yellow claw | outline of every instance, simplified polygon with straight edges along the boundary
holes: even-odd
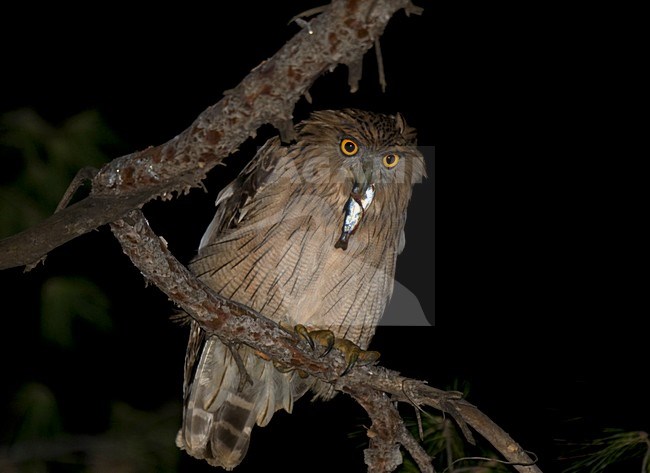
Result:
[[[294,331],[305,341],[309,344],[313,351],[315,349],[314,342],[308,330],[304,325],[299,324],[294,327]]]
[[[323,357],[330,353],[335,344],[336,340],[333,332],[329,330],[316,330],[309,333],[315,343],[322,347],[324,347],[324,351],[318,356]]]
[[[345,356],[347,364],[346,367],[340,376],[342,376],[346,375],[349,371],[356,363],[359,356],[359,352],[355,351],[354,351],[347,355]]]
[[[358,363],[362,365],[373,363],[380,357],[380,353],[375,351],[367,351],[363,350],[358,346],[352,342],[346,339],[337,339],[336,342],[335,347],[344,354],[346,362],[346,369],[341,373],[341,377],[346,374]]]
[[[318,356],[322,357],[328,354],[333,347],[336,339],[332,331],[328,330],[316,330],[310,331],[303,325],[299,325],[294,326],[294,331],[305,341],[309,344],[312,350],[316,350],[316,345],[324,347],[324,351]]]
[[[379,352],[362,350],[358,345],[344,338],[336,338],[334,334],[331,330],[316,330],[310,331],[303,325],[296,325],[294,329],[297,334],[311,346],[314,351],[317,345],[324,348],[323,352],[318,356],[323,357],[330,353],[333,348],[336,348],[343,353],[346,363],[346,367],[340,376],[347,374],[357,363],[364,365],[375,362],[380,356]]]

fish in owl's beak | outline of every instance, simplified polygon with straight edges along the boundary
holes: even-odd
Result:
[[[375,186],[371,183],[373,169],[371,165],[367,166],[363,165],[355,175],[355,181],[349,198],[344,207],[344,219],[342,231],[340,238],[335,244],[335,248],[340,248],[345,251],[348,246],[349,239],[355,232],[363,219],[365,212],[373,201],[375,194]]]

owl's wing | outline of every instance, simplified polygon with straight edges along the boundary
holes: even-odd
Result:
[[[183,396],[184,402],[187,402],[189,394],[190,385],[197,360],[205,340],[205,332],[193,318],[190,322],[190,333],[184,363],[184,373]]]
[[[245,167],[237,178],[223,189],[218,195],[215,205],[217,209],[214,217],[203,236],[199,246],[199,251],[214,240],[217,235],[222,234],[225,230],[235,228],[241,223],[250,209],[250,204],[255,201],[255,197],[266,187],[277,162],[287,154],[287,148],[281,145],[279,138],[272,138],[265,143],[250,163]]]
[[[255,201],[255,196],[265,188],[277,161],[287,155],[287,148],[282,146],[278,138],[274,138],[267,141],[234,181],[225,187],[219,194],[216,201],[216,213],[201,240],[199,250],[207,246],[226,230],[230,228],[236,228],[248,212]],[[189,392],[189,388],[198,359],[206,339],[205,333],[196,323],[192,321],[185,361],[184,374],[184,389],[185,397]]]
[[[247,347],[231,348],[214,336],[207,335],[196,322],[192,322],[185,363],[183,426],[177,437],[177,445],[193,456],[206,459],[210,464],[231,469],[239,463],[245,454],[250,440],[251,430],[255,423],[262,426],[268,423],[276,410],[283,408],[290,412],[295,398],[302,396],[311,384],[293,375],[284,374],[276,370],[271,363],[258,357]],[[251,226],[263,218],[265,212],[275,213],[277,207],[284,207],[284,200],[275,196],[278,175],[288,176],[284,160],[290,159],[287,147],[281,146],[278,138],[268,141],[234,181],[224,188],[218,196],[216,214],[201,240],[199,255],[189,267],[211,286],[210,276],[201,275],[201,261],[217,258],[232,258],[235,252],[218,248],[217,241],[229,240],[233,236],[228,232],[251,231]],[[250,377],[251,383],[240,386],[240,368],[234,356],[239,358],[244,370]],[[213,267],[209,261],[206,266]]]

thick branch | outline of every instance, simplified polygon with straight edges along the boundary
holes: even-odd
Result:
[[[199,184],[207,172],[235,150],[263,124],[270,123],[289,135],[293,106],[320,75],[341,63],[352,64],[358,61],[382,33],[389,19],[399,9],[413,10],[409,0],[335,0],[319,16],[309,22],[309,28],[303,28],[272,57],[258,66],[235,88],[224,93],[224,98],[201,113],[190,127],[166,143],[116,159],[104,166],[93,180],[92,194],[80,205],[63,210],[40,224],[0,242],[0,269],[34,263],[58,246],[99,226],[113,221],[154,198],[171,196],[172,192],[184,192]],[[108,205],[102,196],[115,196],[116,200]]]
[[[422,473],[434,473],[432,460],[407,430],[396,408],[385,393],[375,389],[361,386],[350,389],[345,389],[368,413],[372,421],[372,425],[367,433],[370,440],[369,448],[365,452],[365,461],[368,466],[369,473],[389,473],[395,470],[402,462],[402,457],[399,449],[400,445],[404,446],[414,459]]]
[[[509,461],[521,464],[514,466],[518,471],[528,473],[541,473],[521,447],[477,408],[461,399],[456,393],[450,393],[428,386],[425,382],[404,377],[397,372],[378,366],[356,366],[344,377],[339,376],[346,364],[341,354],[320,358],[302,341],[270,320],[245,307],[222,298],[193,276],[167,249],[163,241],[154,234],[140,211],[131,211],[126,218],[111,224],[113,232],[120,242],[124,251],[148,281],[154,284],[169,296],[171,300],[187,312],[208,332],[216,333],[227,342],[238,342],[246,344],[284,364],[293,366],[330,383],[338,390],[348,393],[365,407],[373,421],[371,432],[379,434],[367,452],[366,461],[374,461],[371,471],[391,471],[381,467],[391,465],[396,443],[403,445],[419,463],[423,461],[423,454],[404,435],[404,428],[386,406],[388,402],[383,393],[390,394],[392,400],[430,406],[448,413],[460,422],[461,428],[466,423],[480,433]]]

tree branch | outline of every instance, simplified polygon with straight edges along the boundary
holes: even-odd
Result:
[[[348,387],[343,390],[351,395],[368,413],[372,421],[372,425],[367,434],[370,440],[370,444],[364,455],[365,461],[369,468],[369,472],[391,473],[403,462],[399,447],[403,445],[416,462],[422,473],[434,473],[431,457],[426,453],[422,447],[413,437],[407,429],[396,408],[383,391],[360,386],[351,389]]]
[[[298,368],[333,385],[335,389],[349,394],[366,409],[373,423],[368,432],[371,442],[365,456],[369,473],[392,472],[402,461],[397,456],[399,445],[403,445],[416,461],[423,472],[432,472],[431,460],[410,435],[390,401],[401,401],[434,408],[446,412],[456,419],[461,427],[466,423],[482,435],[521,473],[540,473],[539,469],[521,447],[505,432],[474,406],[460,398],[459,393],[442,391],[429,386],[425,382],[404,377],[397,372],[378,366],[356,366],[343,377],[338,376],[347,365],[341,353],[321,358],[303,341],[267,318],[246,307],[224,299],[195,277],[168,251],[164,242],[152,231],[142,213],[136,210],[111,225],[111,229],[127,255],[147,280],[161,289],[175,303],[189,314],[208,332],[217,334],[227,343],[239,342],[250,346],[280,363]]]
[[[226,92],[223,99],[203,112],[188,129],[166,143],[119,158],[107,164],[93,177],[91,194],[80,202],[62,210],[38,225],[0,242],[0,269],[34,263],[56,247],[108,222],[124,251],[148,281],[156,285],[210,333],[216,333],[227,343],[244,343],[285,365],[290,365],[332,384],[334,388],[350,395],[366,409],[372,421],[369,431],[370,445],[364,454],[369,473],[391,472],[401,463],[400,444],[407,450],[425,473],[433,472],[430,458],[408,432],[392,402],[397,401],[430,406],[448,413],[455,419],[471,441],[471,434],[465,423],[484,435],[519,472],[536,473],[540,471],[520,446],[480,411],[453,393],[444,392],[379,366],[356,366],[344,377],[339,376],[347,364],[341,354],[320,358],[298,337],[250,309],[222,298],[195,277],[169,253],[164,242],[154,234],[138,208],[156,197],[170,198],[173,192],[186,192],[201,182],[205,175],[265,123],[271,123],[281,131],[284,139],[290,139],[293,106],[322,73],[341,63],[356,68],[363,55],[382,33],[390,17],[401,7],[414,14],[419,11],[407,0],[334,0],[321,15],[314,19],[270,59],[260,64],[234,89]]]
[[[201,182],[206,173],[234,151],[263,124],[271,123],[284,133],[283,139],[290,139],[292,113],[294,105],[320,75],[340,64],[356,64],[382,33],[388,21],[396,11],[404,8],[408,12],[417,12],[409,0],[334,0],[320,15],[309,22],[309,28],[303,28],[272,57],[259,65],[235,88],[226,92],[221,100],[201,113],[190,127],[166,143],[118,158],[105,165],[93,179],[91,195],[33,227],[0,241],[0,269],[33,264],[55,248],[102,225],[111,222],[157,197],[170,198],[173,192],[186,192]]]

